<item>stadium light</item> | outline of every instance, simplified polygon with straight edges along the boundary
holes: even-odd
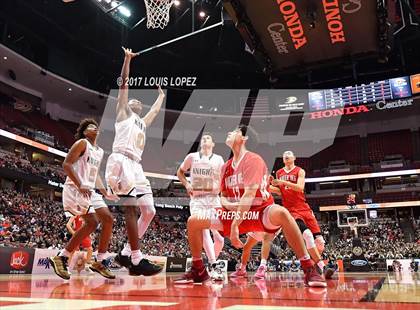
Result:
[[[200,17],[203,18],[207,15],[206,14],[204,11],[200,11],[199,14]]]
[[[119,5],[118,4],[116,1],[112,1],[111,3],[111,7],[114,8]]]
[[[120,6],[119,8],[118,6],[118,11],[123,15],[126,17],[130,17],[131,16],[131,12],[128,8],[124,6]]]
[[[179,6],[181,2],[179,0],[175,0],[174,3],[175,6]]]

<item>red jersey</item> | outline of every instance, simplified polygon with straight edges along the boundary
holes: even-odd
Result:
[[[236,167],[232,167],[233,161],[233,157],[223,165],[222,170],[221,190],[228,199],[233,202],[238,202],[244,194],[244,188],[256,184],[260,185],[250,209],[254,211],[261,210],[270,205],[274,204],[274,200],[272,196],[268,191],[269,187],[268,179],[269,175],[267,167],[261,156],[255,153],[247,151],[239,161]]]
[[[281,193],[283,206],[290,210],[311,210],[310,206],[306,203],[305,193],[296,191],[286,186],[282,185],[279,186]],[[287,171],[283,168],[279,169],[276,173],[276,178],[296,184],[298,180],[299,173],[302,169],[296,165],[291,171]]]
[[[82,218],[78,215],[76,216],[75,217],[73,224],[74,222],[74,230],[76,231],[80,229],[83,225],[84,222],[83,222]]]

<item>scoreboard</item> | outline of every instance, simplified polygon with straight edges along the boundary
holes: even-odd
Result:
[[[309,108],[310,112],[338,108],[342,108],[348,106],[354,106],[382,101],[396,100],[404,98],[410,97],[414,94],[419,93],[418,88],[420,88],[420,74],[402,77],[353,86],[342,87],[333,89],[315,91],[308,94]]]

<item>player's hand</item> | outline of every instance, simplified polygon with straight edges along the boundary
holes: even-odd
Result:
[[[224,204],[223,207],[229,211],[236,211],[238,207],[238,204],[234,203],[226,203],[228,204]]]
[[[123,50],[125,54],[125,57],[131,59],[139,55],[141,53],[137,52],[137,53],[132,52],[132,49],[127,49],[129,48],[122,47]]]
[[[106,199],[111,201],[116,202],[119,200],[119,197],[116,195],[112,193],[108,193],[103,197]]]
[[[278,186],[282,185],[283,181],[279,179],[273,179],[271,183],[273,186]]]
[[[232,223],[230,236],[231,244],[236,248],[242,248],[244,245],[240,239],[239,238],[239,228],[237,224]]]
[[[165,94],[160,85],[158,85],[158,88],[159,96],[164,97],[165,97]]]
[[[189,196],[192,196],[193,194],[193,188],[191,184],[189,183],[187,183],[185,187],[187,192]]]
[[[78,190],[82,195],[83,196],[87,198],[90,198],[91,194],[91,190],[86,188],[78,187]]]

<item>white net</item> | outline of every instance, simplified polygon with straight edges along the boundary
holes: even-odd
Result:
[[[146,6],[147,20],[147,28],[155,28],[153,29],[159,28],[164,29],[167,25],[169,21],[169,12],[171,7],[176,0],[144,0]]]

